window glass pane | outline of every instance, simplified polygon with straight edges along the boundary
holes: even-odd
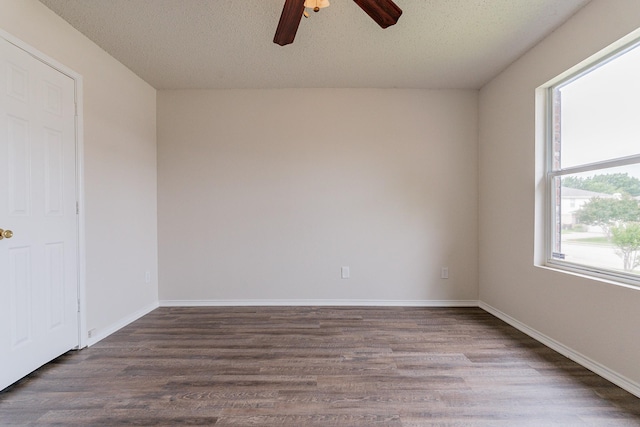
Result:
[[[570,263],[616,271],[640,277],[640,164],[603,169],[586,173],[566,175],[553,178],[554,210],[553,259],[562,260]]]
[[[574,80],[554,90],[554,121],[556,125],[554,132],[554,148],[560,150],[560,164],[554,164],[554,168],[560,167],[564,168],[632,155],[640,153],[640,46],[635,48],[609,61]]]

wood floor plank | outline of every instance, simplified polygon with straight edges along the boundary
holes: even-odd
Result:
[[[159,308],[88,349],[63,355],[0,393],[0,426],[118,426],[127,425],[296,426],[466,426],[640,426],[640,400],[478,308],[264,307]]]

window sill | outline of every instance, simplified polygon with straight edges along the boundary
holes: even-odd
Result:
[[[564,265],[550,264],[535,264],[535,267],[554,272],[571,275],[572,276],[607,284],[618,286],[638,291],[640,291],[640,279],[636,280],[632,279],[626,280],[623,278],[613,278],[609,275],[592,271],[586,271],[582,268]]]

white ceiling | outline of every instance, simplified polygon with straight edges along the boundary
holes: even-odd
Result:
[[[302,20],[294,44],[282,47],[272,43],[284,0],[39,0],[157,89],[278,88],[321,87],[348,88],[479,88],[570,17],[590,0],[394,0],[405,11],[396,25],[383,30],[351,0],[331,0],[331,6]]]

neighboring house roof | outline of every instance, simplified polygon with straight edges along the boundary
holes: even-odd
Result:
[[[610,194],[602,193],[586,190],[572,188],[566,187],[561,187],[561,193],[563,198],[580,198],[580,199],[597,197],[602,198],[614,198],[615,196]]]

